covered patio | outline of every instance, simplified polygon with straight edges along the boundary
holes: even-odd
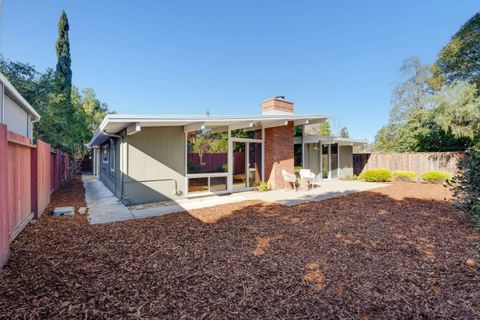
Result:
[[[314,174],[319,175],[321,179],[330,179],[345,178],[353,176],[353,146],[365,146],[367,142],[360,140],[332,136],[310,135],[305,136],[295,137],[295,166],[311,170]]]

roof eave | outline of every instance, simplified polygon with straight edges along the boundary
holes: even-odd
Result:
[[[3,85],[7,93],[14,97],[14,98],[26,112],[33,116],[33,120],[35,121],[39,121],[41,117],[38,113],[15,88],[1,72],[0,75],[0,81]]]

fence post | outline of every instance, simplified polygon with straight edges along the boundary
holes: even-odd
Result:
[[[38,149],[38,141],[36,147],[31,149],[31,209],[34,214],[34,216],[37,220],[39,218],[38,205],[38,170],[39,170],[38,165],[39,150]]]
[[[7,189],[8,191],[7,162],[7,153],[8,149],[7,132],[7,128],[5,124],[0,124],[0,168],[2,168],[0,176],[0,268],[7,262],[9,255],[9,229],[8,196]]]

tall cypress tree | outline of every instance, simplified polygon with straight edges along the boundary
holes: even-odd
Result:
[[[58,91],[58,93],[64,94],[68,105],[72,104],[71,103],[72,75],[71,65],[70,46],[68,33],[69,31],[69,24],[67,16],[63,10],[59,20],[58,29],[58,38],[56,44],[57,65],[56,66],[56,80]]]

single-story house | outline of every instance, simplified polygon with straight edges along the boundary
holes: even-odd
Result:
[[[40,116],[34,109],[13,86],[4,75],[0,73],[0,122],[7,125],[9,131],[25,136],[32,139],[33,135],[33,123],[39,121]]]
[[[342,178],[353,174],[352,153],[352,146],[364,142],[353,140],[318,136],[294,137],[295,126],[305,126],[324,122],[329,117],[322,115],[294,115],[294,104],[280,97],[276,97],[262,102],[262,115],[246,116],[214,116],[210,115],[196,116],[174,115],[128,115],[110,114],[105,117],[89,143],[93,150],[94,174],[125,204],[138,204],[223,193],[228,193],[252,189],[265,180],[272,189],[284,188],[282,170],[292,173],[297,162],[317,174],[321,172],[324,179]],[[295,153],[301,152],[300,158],[296,161]]]

